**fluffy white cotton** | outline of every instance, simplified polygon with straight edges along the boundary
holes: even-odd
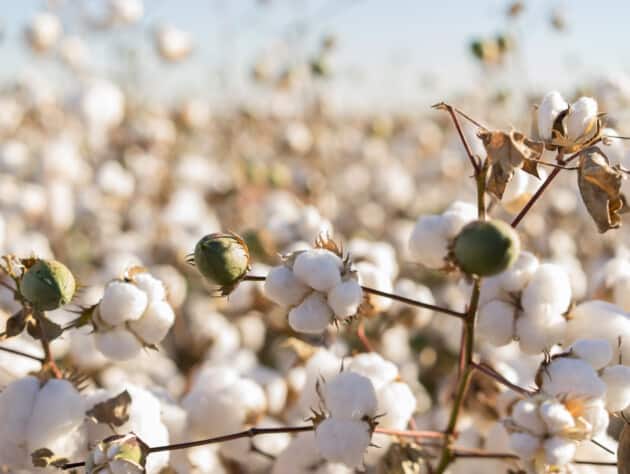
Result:
[[[341,278],[340,274],[342,267],[342,261],[336,254],[324,249],[309,249],[299,254],[295,260],[293,267],[293,271],[297,278],[312,288],[325,293],[341,282]]]
[[[499,300],[491,300],[479,309],[477,324],[477,331],[480,336],[494,345],[501,346],[508,344],[512,339],[514,332],[515,314],[517,310],[512,304]]]
[[[552,400],[546,400],[540,404],[539,411],[540,417],[544,422],[549,433],[559,433],[575,426],[575,421],[572,414],[567,409],[565,405],[555,400],[551,399]]]
[[[357,467],[361,465],[363,461],[363,457],[370,443],[371,436],[368,424],[362,421],[328,418],[321,423],[316,429],[315,434],[318,449],[323,457],[327,460],[333,462],[340,462],[351,468]]]
[[[477,213],[478,215],[477,206],[463,201],[454,201],[445,211],[442,216],[446,239],[453,239],[461,230],[465,225],[472,221],[477,219]]]
[[[320,347],[308,360],[305,366],[305,378],[299,400],[298,405],[302,413],[309,413],[311,408],[317,408],[319,401],[316,391],[316,384],[322,377],[328,380],[336,376],[340,371],[342,367],[342,360],[329,350]]]
[[[537,257],[529,252],[521,251],[516,261],[509,269],[494,277],[491,277],[497,279],[500,286],[505,292],[521,292],[530,281],[536,272],[539,266],[539,262]]]
[[[153,301],[164,300],[167,298],[166,289],[162,281],[154,277],[149,272],[143,272],[134,276],[133,281],[135,286],[147,294],[149,302]]]
[[[596,121],[598,112],[598,104],[593,98],[587,97],[581,97],[569,107],[569,111],[565,120],[567,135],[569,139],[574,141],[578,139],[582,136],[590,132]]]
[[[516,323],[516,334],[522,351],[528,354],[537,354],[549,349],[554,345],[562,342],[565,336],[566,324],[565,318],[560,314],[554,311],[552,305],[545,304],[530,307],[529,311],[521,314]]]
[[[377,400],[376,393],[372,384],[368,378],[356,373],[349,371],[344,371],[325,383],[324,390],[324,401],[327,409],[331,416],[338,419],[342,419],[361,420],[364,416],[375,417],[377,406]]]
[[[525,460],[529,460],[534,458],[541,444],[540,438],[526,433],[517,432],[510,435],[510,445],[513,451],[521,458]]]
[[[14,380],[0,392],[0,434],[2,441],[0,445],[0,463],[4,465],[22,467],[26,461],[26,444],[28,424],[39,388],[39,382],[35,377],[30,376]]]
[[[552,138],[552,133],[553,125],[559,114],[567,109],[569,105],[564,99],[558,91],[551,91],[544,96],[538,108],[537,112],[538,132],[541,139],[548,140]]]
[[[139,354],[142,348],[142,344],[135,335],[125,329],[121,326],[110,330],[98,331],[94,333],[95,343],[98,350],[110,359],[120,361],[132,358]]]
[[[99,314],[101,319],[106,323],[113,326],[119,325],[126,321],[136,320],[140,318],[146,309],[148,301],[147,294],[136,286],[130,283],[119,281],[111,281],[105,288],[104,294],[99,306]]]
[[[550,362],[542,372],[542,391],[553,396],[569,392],[573,394],[578,394],[596,398],[602,397],[606,391],[606,386],[598,376],[597,372],[586,362],[578,359],[563,357],[559,357]]]
[[[175,315],[173,310],[169,303],[164,300],[162,301],[156,301],[150,304],[140,319],[129,322],[130,329],[142,339],[147,344],[157,344],[163,340],[174,323]]]
[[[606,385],[606,407],[609,411],[616,412],[624,410],[630,403],[630,367],[622,365],[614,365],[604,369],[601,375],[601,379]]]
[[[409,242],[409,250],[411,255],[415,260],[429,268],[436,269],[442,268],[445,264],[445,259],[448,253],[448,248],[449,242],[446,235],[446,226],[444,221],[440,215],[428,215],[419,217],[414,227]]]
[[[359,280],[359,284],[364,286],[384,292],[391,293],[393,288],[392,282],[390,277],[387,273],[382,271],[373,264],[363,260],[356,265],[356,269],[358,273]],[[373,311],[377,312],[384,311],[390,308],[392,304],[392,299],[382,296],[371,294],[367,294],[368,301]]]
[[[531,434],[540,436],[544,434],[546,430],[546,427],[539,413],[539,406],[536,401],[529,399],[525,399],[518,402],[514,407],[512,413],[512,418],[518,425],[526,430]]]
[[[350,278],[340,283],[330,290],[327,296],[327,301],[337,318],[344,319],[356,314],[363,298],[363,291],[357,280]]]
[[[402,382],[393,382],[383,387],[377,394],[378,402],[378,414],[384,414],[378,419],[379,425],[387,428],[404,430],[415,411],[417,402],[411,390],[407,384]]]
[[[544,441],[543,446],[545,453],[545,462],[550,465],[561,466],[568,464],[572,460],[575,455],[577,444],[573,441],[563,437],[555,436]]]
[[[395,364],[384,359],[378,354],[374,352],[362,353],[354,356],[348,366],[348,370],[362,375],[370,379],[376,391],[379,391],[382,387],[396,379],[398,375],[398,369]]]
[[[563,313],[568,310],[571,300],[571,286],[569,278],[565,270],[561,267],[557,265],[549,263],[540,264],[526,288],[524,289],[521,300],[522,308],[527,312],[542,304],[550,305],[552,312]]]
[[[324,331],[333,317],[333,313],[331,309],[328,305],[325,296],[318,292],[314,292],[305,298],[303,302],[291,310],[288,315],[288,322],[292,329],[296,331],[311,334],[318,334]]]
[[[613,350],[610,343],[605,339],[580,339],[572,344],[569,350],[571,354],[587,362],[596,370],[598,370],[609,364],[612,359]]]
[[[311,289],[297,278],[292,270],[284,265],[280,265],[271,269],[266,278],[264,285],[264,291],[266,296],[274,302],[282,306],[293,306],[300,303]]]

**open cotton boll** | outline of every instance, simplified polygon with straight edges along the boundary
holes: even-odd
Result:
[[[417,221],[412,231],[409,242],[409,249],[411,257],[428,268],[437,269],[444,267],[446,258],[448,254],[448,248],[449,242],[446,233],[446,224],[441,215],[428,215],[426,216],[421,216]]]
[[[541,419],[544,421],[548,432],[553,433],[559,433],[575,426],[575,421],[573,416],[563,404],[553,399],[551,400],[546,400],[540,404],[539,411]]]
[[[296,331],[311,334],[319,334],[325,330],[333,317],[333,312],[327,302],[325,296],[318,292],[314,292],[305,298],[303,302],[291,310],[288,315],[288,322],[292,329]]]
[[[543,448],[545,452],[545,460],[547,464],[555,466],[563,466],[569,463],[575,455],[577,445],[576,442],[561,436],[555,436],[547,439],[543,442]]]
[[[8,466],[21,467],[27,462],[27,454],[26,443],[28,428],[28,422],[31,415],[40,386],[39,379],[30,376],[14,380],[0,392],[0,440],[0,464]]]
[[[363,299],[363,291],[357,280],[350,278],[340,283],[328,292],[327,299],[328,304],[332,309],[336,317],[342,319],[355,315]]]
[[[275,303],[284,306],[293,306],[298,304],[304,299],[306,294],[312,290],[296,277],[293,271],[285,265],[281,265],[272,268],[267,275],[264,285],[264,291],[266,296]]]
[[[598,370],[606,366],[612,360],[613,350],[609,341],[605,339],[580,339],[572,344],[569,350],[571,354],[589,363],[593,369]]]
[[[293,267],[293,271],[296,277],[304,283],[317,291],[326,292],[330,290],[341,281],[341,274],[342,262],[340,258],[330,251],[323,249],[310,249],[299,254],[295,260]]]
[[[552,131],[554,123],[558,116],[570,106],[568,104],[558,91],[551,91],[544,96],[537,110],[537,120],[539,137],[544,140],[548,140],[552,138]]]
[[[517,432],[510,435],[510,444],[511,448],[521,459],[530,460],[534,458],[541,445],[541,438],[525,433]]]
[[[324,390],[324,401],[327,409],[332,417],[340,419],[348,419],[361,420],[364,416],[375,417],[377,406],[377,399],[375,390],[370,380],[366,377],[350,371],[344,371],[325,383]]]
[[[614,365],[604,369],[601,375],[601,379],[606,385],[606,407],[609,411],[614,412],[625,410],[630,404],[630,367],[622,365]]]
[[[599,378],[597,373],[589,364],[582,360],[565,357],[560,357],[551,361],[542,372],[542,381],[541,390],[546,393],[553,396],[569,392],[573,394],[583,395],[595,398],[602,397],[606,391],[606,384]]]
[[[587,97],[581,97],[571,105],[565,120],[566,129],[568,138],[574,141],[578,139],[582,136],[591,131],[597,118],[598,110],[598,104],[593,98]]]
[[[378,414],[383,414],[378,421],[380,426],[393,429],[404,430],[416,409],[416,399],[408,385],[402,382],[394,382],[386,385],[378,391],[377,395],[378,403]]]
[[[329,461],[342,463],[349,467],[354,468],[360,466],[363,461],[363,457],[370,443],[371,435],[369,425],[362,421],[328,418],[318,425],[315,431],[316,440],[319,451],[324,458]]]
[[[315,434],[311,432],[299,434],[293,438],[287,448],[279,454],[273,467],[271,474],[351,474],[355,471],[341,464],[324,462],[318,449]]]
[[[529,177],[530,175],[518,167],[514,172],[512,178],[508,183],[505,189],[501,200],[504,203],[510,203],[517,200],[526,193],[528,185]]]
[[[165,301],[155,301],[150,304],[142,317],[138,320],[128,322],[130,329],[147,344],[157,344],[163,340],[174,323],[175,315],[169,303]]]
[[[522,306],[524,311],[527,312],[542,304],[547,304],[551,306],[553,312],[563,313],[568,310],[571,300],[571,286],[569,278],[565,270],[561,267],[557,265],[549,263],[544,263],[539,266],[526,287],[523,291],[521,301]]]
[[[552,306],[548,304],[539,304],[538,306],[530,306],[529,311],[522,313],[516,322],[516,334],[522,351],[528,354],[533,354],[540,353],[551,348],[554,345],[560,343],[564,340],[566,327],[566,319],[560,314],[555,312]]]
[[[105,288],[102,300],[99,304],[99,314],[102,321],[113,326],[119,325],[127,321],[139,319],[145,311],[148,301],[147,294],[134,285],[130,283],[119,281],[111,281]]]
[[[263,388],[265,392],[266,398],[267,410],[270,414],[277,415],[281,414],[286,405],[288,394],[288,385],[280,372],[263,366],[257,366],[246,375]]]
[[[122,326],[110,330],[102,331],[97,331],[94,335],[95,344],[97,349],[104,355],[110,359],[120,361],[129,359],[139,354],[142,348],[142,344],[135,335],[128,331]]]
[[[617,138],[608,138],[599,145],[604,154],[608,157],[611,166],[617,165],[625,165],[624,161],[626,153],[624,142],[624,140]],[[602,128],[602,135],[606,137],[615,137],[620,135],[615,129],[609,128]]]
[[[137,287],[146,293],[148,298],[149,302],[164,300],[166,299],[166,288],[162,282],[147,272],[143,272],[134,276],[133,281],[136,287]]]
[[[388,293],[392,293],[392,282],[390,277],[384,272],[379,269],[374,265],[366,261],[357,263],[356,268],[358,275],[359,284],[377,290]],[[368,294],[368,301],[373,311],[377,312],[384,311],[391,307],[392,303],[392,299],[382,296],[372,294]]]
[[[316,408],[319,402],[316,390],[316,385],[321,376],[326,379],[331,379],[340,372],[342,365],[342,360],[329,350],[320,348],[309,358],[305,366],[305,379],[298,404],[303,413],[309,412],[311,408]]]
[[[507,270],[492,278],[497,280],[501,289],[507,292],[520,292],[529,283],[539,266],[539,262],[537,257],[529,252],[525,251],[521,251],[515,263]]]
[[[512,418],[517,425],[525,429],[531,433],[539,436],[544,434],[546,430],[546,427],[540,415],[538,403],[530,399],[525,399],[516,403],[512,411]]]
[[[354,356],[348,366],[348,370],[362,375],[369,378],[377,392],[385,385],[395,380],[398,375],[398,369],[395,364],[382,358],[380,355],[374,352],[362,353]]]
[[[445,235],[449,240],[455,237],[461,230],[464,226],[472,221],[477,219],[478,213],[477,208],[475,205],[462,201],[454,201],[444,212],[441,217],[442,217]]]
[[[494,345],[501,346],[508,344],[512,340],[514,333],[514,326],[515,314],[517,310],[512,304],[499,300],[492,300],[481,307],[478,314],[477,327],[478,334],[489,342]]]

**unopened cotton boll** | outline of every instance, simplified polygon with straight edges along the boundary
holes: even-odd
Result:
[[[606,366],[612,360],[613,350],[609,341],[605,339],[581,339],[572,344],[569,350],[571,354],[589,363],[593,369],[598,370]]]
[[[541,138],[545,140],[550,140],[552,137],[552,131],[554,123],[560,114],[570,106],[568,104],[558,91],[551,91],[544,96],[538,108],[537,113],[538,132]]]
[[[592,131],[597,119],[598,111],[598,104],[593,98],[587,97],[581,97],[569,107],[569,110],[565,120],[567,136],[570,140],[575,141],[581,137]]]
[[[292,270],[284,265],[280,265],[271,269],[265,279],[264,288],[265,295],[274,302],[282,306],[293,306],[299,304],[305,297],[310,290],[310,288],[297,278]]]
[[[111,359],[120,361],[132,358],[139,354],[142,348],[142,344],[135,335],[125,329],[121,326],[110,330],[98,331],[94,335],[96,348],[107,357]]]
[[[539,437],[524,433],[517,432],[510,435],[510,445],[513,451],[522,459],[529,460],[534,458],[541,445],[541,441]]]
[[[431,269],[439,269],[445,266],[449,243],[447,239],[444,220],[438,215],[429,215],[425,216],[421,216],[417,221],[410,236],[409,249],[411,256],[420,263]]]
[[[328,292],[327,299],[328,304],[332,309],[336,317],[342,319],[352,316],[356,314],[363,298],[363,291],[357,280],[350,278],[340,283]]]
[[[371,435],[369,425],[362,421],[328,418],[318,425],[315,431],[315,435],[318,448],[322,456],[329,461],[342,463],[349,467],[353,468],[361,465],[363,461],[363,457],[370,443]]]
[[[622,365],[614,365],[604,369],[601,376],[601,380],[606,384],[606,407],[609,411],[614,412],[625,410],[630,404],[630,367]]]
[[[300,280],[315,290],[323,292],[327,292],[341,282],[341,275],[342,261],[336,254],[324,249],[312,249],[300,253],[295,260],[293,267],[293,271]]]
[[[127,321],[135,320],[139,319],[147,308],[148,300],[146,293],[131,283],[119,281],[111,281],[105,288],[102,300],[99,304],[99,316],[105,323],[114,326],[121,324]]]
[[[577,445],[576,442],[561,436],[555,436],[547,439],[543,442],[543,448],[545,452],[545,460],[547,464],[555,466],[563,466],[569,463],[575,455]]]
[[[514,328],[515,314],[517,310],[512,304],[499,300],[491,300],[479,309],[477,324],[477,328],[479,335],[494,345],[501,346],[508,344],[512,340],[514,333]]]
[[[569,278],[566,272],[563,268],[557,265],[549,263],[540,264],[522,294],[521,303],[524,311],[527,312],[542,304],[550,304],[552,312],[563,313],[568,310],[571,300],[571,286]]]
[[[375,416],[377,407],[377,400],[376,393],[372,384],[368,378],[356,373],[349,371],[343,371],[331,380],[326,382],[324,388],[324,398],[325,406],[333,418],[344,419],[361,420],[365,416],[371,417]]]
[[[291,310],[288,315],[288,320],[289,324],[295,331],[300,332],[314,334],[318,334],[324,331],[330,322],[333,316],[333,312],[326,302],[325,296],[318,292],[314,292],[305,298],[303,302]]]

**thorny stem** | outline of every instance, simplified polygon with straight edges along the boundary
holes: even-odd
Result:
[[[445,110],[449,113],[456,129],[460,139],[465,149],[466,153],[475,172],[475,175],[478,175],[480,170],[480,165],[478,159],[474,155],[466,138],[465,137],[460,123],[455,112],[455,109],[450,105],[444,102],[437,103],[431,107],[440,110]]]
[[[362,288],[365,292],[395,300],[409,305],[429,309],[456,317],[462,319],[465,317],[465,313],[422,302],[417,300],[386,292],[381,291],[367,286],[362,286]],[[265,281],[266,277],[257,275],[247,275],[242,279],[245,281]]]

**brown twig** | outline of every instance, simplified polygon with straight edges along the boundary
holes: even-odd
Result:
[[[532,391],[525,388],[512,383],[503,376],[490,367],[485,364],[479,364],[471,361],[471,365],[474,369],[495,380],[499,383],[507,387],[516,392],[524,395],[529,396],[533,395],[535,392]]]
[[[464,134],[460,123],[455,112],[455,109],[450,105],[444,102],[437,103],[431,107],[438,110],[446,110],[449,114],[452,120],[461,141],[464,147],[469,160],[474,170],[476,175],[479,173],[481,166],[478,159],[473,153]]]

